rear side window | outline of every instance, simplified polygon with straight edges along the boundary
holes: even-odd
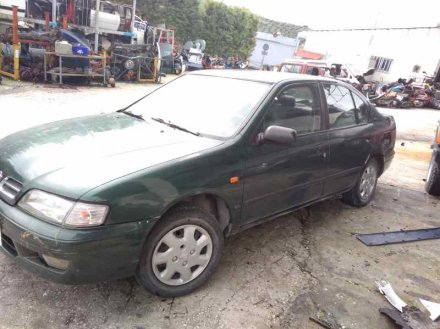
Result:
[[[357,123],[355,111],[355,105],[351,96],[350,92],[347,88],[337,85],[330,84],[332,85],[325,85],[324,89],[327,101],[329,112],[329,122],[331,128],[337,128],[351,126],[356,125]]]
[[[368,121],[368,106],[359,96],[352,92],[347,88],[342,86],[331,84],[324,85],[324,89],[329,111],[329,118],[330,128],[334,128],[347,127],[367,123]]]
[[[358,122],[361,124],[366,123],[368,123],[369,111],[369,107],[359,96],[354,93],[352,93],[353,98],[356,106],[358,118]]]

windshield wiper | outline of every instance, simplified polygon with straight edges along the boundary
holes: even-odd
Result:
[[[185,128],[179,126],[170,122],[166,122],[166,121],[160,118],[154,118],[152,117],[151,119],[162,124],[164,124],[171,128],[177,129],[194,135],[196,136],[200,136],[200,133],[191,131]]]
[[[118,110],[117,112],[126,114],[127,115],[141,120],[145,121],[145,120],[142,115],[136,114],[130,111],[124,110],[125,109],[121,110]]]

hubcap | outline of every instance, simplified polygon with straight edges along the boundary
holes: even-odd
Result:
[[[361,179],[360,188],[359,186],[360,198],[363,200],[368,200],[373,192],[376,183],[377,177],[377,170],[375,166],[371,164],[369,164],[365,169],[362,175]]]
[[[172,230],[165,234],[156,246],[153,254],[152,261],[153,272],[158,280],[165,284],[174,286],[185,284],[193,280],[203,272],[209,263],[212,255],[212,239],[206,230],[199,226],[195,225],[182,225]]]

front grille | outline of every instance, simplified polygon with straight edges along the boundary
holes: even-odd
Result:
[[[11,204],[14,204],[18,195],[22,189],[22,184],[14,179],[10,177],[7,177],[1,181],[0,184],[0,198],[7,202]]]

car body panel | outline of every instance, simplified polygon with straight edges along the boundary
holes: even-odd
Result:
[[[333,191],[340,192],[345,191],[348,187],[353,185],[359,173],[368,160],[371,153],[372,147],[370,143],[370,129],[373,124],[366,124],[355,126],[329,130],[328,134],[329,138],[329,152],[326,184],[324,194],[327,194]]]
[[[148,171],[140,171],[100,186],[85,194],[81,199],[93,202],[110,204],[111,210],[107,219],[108,224],[120,222],[143,220],[150,218],[158,218],[176,203],[191,196],[205,193],[217,196],[224,200],[229,207],[231,218],[234,222],[240,218],[241,198],[243,186],[242,174],[243,168],[243,162],[237,149],[231,145],[223,145],[202,154],[195,154],[180,158],[176,167],[174,163],[168,163]],[[239,177],[239,182],[235,184],[230,183],[230,177]]]

